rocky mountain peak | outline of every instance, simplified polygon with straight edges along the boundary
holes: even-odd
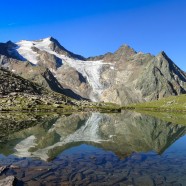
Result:
[[[83,56],[75,54],[72,52],[68,50],[60,44],[58,40],[52,37],[47,38],[51,41],[51,42],[49,46],[51,50],[58,53],[59,54],[61,54],[67,56],[71,58],[82,60],[86,60],[85,59]]]
[[[158,64],[161,66],[166,66],[170,69],[168,70],[175,70],[175,68],[180,70],[179,67],[178,68],[175,64],[168,56],[164,51],[161,51],[156,57],[158,60]]]
[[[55,38],[51,36],[45,39],[51,40],[50,41],[60,45],[60,44],[56,38],[55,40]]]
[[[137,53],[133,48],[126,44],[125,44],[121,46],[120,46],[118,50],[120,50],[124,52],[128,52],[129,51],[135,54]]]
[[[17,45],[16,44],[9,40],[9,41],[6,42],[7,47],[10,48],[17,47]]]
[[[161,55],[165,57],[167,57],[167,53],[166,55],[165,51],[161,51],[160,54]]]
[[[129,57],[130,56],[131,56],[137,53],[133,48],[128,45],[124,44],[126,45],[122,45],[115,53],[121,54]]]
[[[156,56],[158,57],[167,59],[171,60],[170,59],[166,53],[164,52],[166,51],[162,51]]]

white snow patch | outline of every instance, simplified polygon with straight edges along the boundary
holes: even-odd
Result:
[[[16,49],[19,54],[25,59],[29,61],[34,64],[37,64],[38,63],[37,56],[38,58],[38,54],[32,50],[32,47],[34,47],[34,42],[23,40],[21,41],[17,43],[15,43],[19,46]]]

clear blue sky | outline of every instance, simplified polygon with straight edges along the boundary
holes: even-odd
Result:
[[[102,54],[109,51],[113,52],[119,48],[122,44],[127,44],[134,48],[136,51],[149,52],[156,55],[163,49],[179,67],[186,71],[186,0],[32,0],[28,1],[24,0],[7,0],[1,2],[0,19],[0,42],[4,42],[8,40],[17,41],[22,39],[33,40],[52,36],[59,40],[63,46],[72,51],[87,57]]]

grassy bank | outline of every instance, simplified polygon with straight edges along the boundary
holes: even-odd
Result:
[[[186,112],[186,94],[182,94],[184,95],[175,96],[171,96],[166,98],[161,99],[157,101],[148,102],[136,104],[132,104],[125,108],[127,108],[139,110],[157,111],[161,111],[176,112]]]

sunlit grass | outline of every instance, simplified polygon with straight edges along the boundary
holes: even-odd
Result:
[[[138,104],[133,104],[129,106],[132,107],[136,109],[152,110],[161,111],[168,111],[181,112],[185,112],[186,110],[186,94],[182,94],[184,95],[176,96],[172,96],[158,100],[158,101],[147,102]]]

